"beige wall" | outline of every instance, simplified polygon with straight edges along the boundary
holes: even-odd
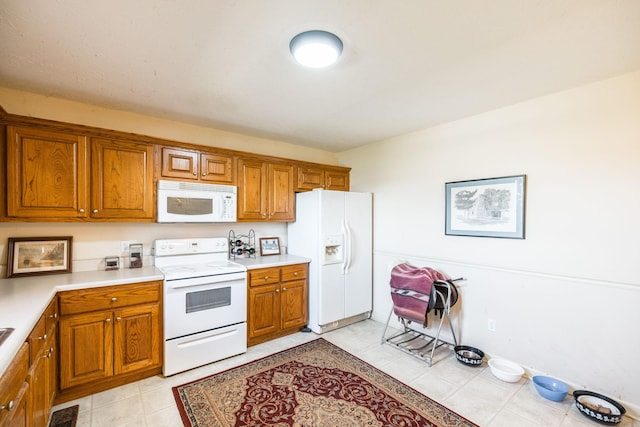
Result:
[[[566,91],[411,134],[400,136],[339,154],[340,161],[352,167],[351,189],[374,192],[374,318],[385,322],[391,305],[388,287],[390,268],[403,259],[420,265],[433,265],[454,278],[466,277],[460,284],[461,301],[456,307],[456,319],[462,342],[520,363],[532,370],[562,378],[577,386],[609,394],[635,406],[636,415],[640,402],[640,384],[629,370],[635,368],[640,348],[640,229],[638,225],[640,165],[640,71],[631,74]],[[444,236],[445,182],[514,175],[527,174],[526,240]],[[496,332],[487,331],[487,319],[496,319]]]
[[[271,139],[259,138],[186,123],[104,108],[0,87],[0,105],[7,113],[40,118],[134,133],[183,142],[223,148],[325,164],[338,165],[335,153],[300,146]]]

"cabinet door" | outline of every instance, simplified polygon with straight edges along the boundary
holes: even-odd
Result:
[[[281,307],[282,329],[286,329],[294,327],[304,326],[307,322],[307,288],[305,280],[297,280],[299,281],[283,282],[281,290]]]
[[[114,336],[114,374],[116,375],[156,366],[160,366],[162,351],[161,343],[160,312],[158,303],[125,308],[115,311]]]
[[[44,313],[47,337],[45,345],[46,367],[46,397],[47,419],[57,391],[58,375],[58,345],[57,341],[58,321],[58,302],[57,297],[55,297]]]
[[[233,157],[229,155],[225,155],[208,153],[201,153],[200,158],[200,169],[201,173],[200,180],[208,182],[230,185],[235,182],[233,171]]]
[[[0,425],[4,427],[32,427],[29,423],[29,398],[28,400],[29,384],[24,382],[15,400],[13,409],[7,414],[7,418],[3,419],[0,413]]]
[[[0,410],[0,426],[23,426],[27,425],[27,413],[28,397],[26,393],[27,389],[25,388],[28,384],[26,381],[29,369],[29,344],[24,342],[16,355],[11,361],[4,374],[0,376],[0,406],[9,406],[13,401],[13,409],[10,411]]]
[[[317,188],[324,188],[325,184],[324,179],[325,179],[325,175],[323,170],[319,168],[305,167],[297,167],[297,174],[296,191],[304,191],[311,190]]]
[[[35,359],[32,359],[32,365],[29,374],[30,394],[29,407],[30,427],[46,427],[48,419],[47,398],[47,358],[48,352],[42,352],[37,355]]]
[[[174,148],[162,147],[161,174],[163,177],[178,178],[192,180],[198,180],[198,152]]]
[[[60,386],[62,390],[75,386],[103,379],[113,375],[113,341],[112,312],[97,312],[65,317],[61,318],[59,323],[60,371]]]
[[[295,214],[294,210],[295,202],[294,179],[293,180],[294,169],[292,165],[278,164],[270,163],[268,167],[269,202],[268,204],[269,208],[268,219],[272,221],[295,221]]]
[[[259,220],[266,220],[268,212],[268,204],[267,167],[267,163],[261,161],[249,159],[238,159],[238,196],[237,219],[254,221]]]
[[[92,139],[92,173],[91,196],[92,201],[91,218],[120,219],[143,219],[152,220],[154,216],[153,163],[153,146],[149,145],[101,139]]]
[[[267,285],[249,288],[248,331],[248,340],[265,335],[272,334],[280,330],[280,287],[278,283],[273,285]]]
[[[9,217],[26,218],[83,218],[87,216],[87,187],[88,183],[87,160],[87,137],[61,132],[9,126],[7,132],[7,213]]]
[[[329,190],[344,191],[349,191],[350,186],[349,179],[349,173],[340,171],[327,170],[325,173],[325,189]]]

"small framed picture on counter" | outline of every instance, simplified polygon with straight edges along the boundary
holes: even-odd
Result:
[[[260,252],[261,256],[277,255],[281,254],[280,247],[279,237],[268,237],[266,238],[260,238]]]
[[[36,275],[70,273],[72,270],[72,236],[67,236],[63,237],[8,238],[8,247],[7,278]]]

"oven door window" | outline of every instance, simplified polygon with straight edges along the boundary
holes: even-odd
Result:
[[[184,215],[204,215],[213,213],[213,200],[210,198],[194,198],[172,197],[167,197],[167,212],[171,214]]]
[[[186,313],[191,313],[215,309],[231,305],[231,287],[220,288],[191,292],[186,294]]]

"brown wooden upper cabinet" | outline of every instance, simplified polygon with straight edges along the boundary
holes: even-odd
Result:
[[[91,142],[92,147],[91,166],[91,217],[105,219],[154,219],[155,206],[153,172],[153,146],[148,144],[94,138]]]
[[[238,221],[271,221],[290,222],[295,220],[294,206],[295,202],[294,179],[294,165],[287,163],[275,163],[252,158],[238,158],[238,208],[237,217]]]
[[[14,126],[7,126],[7,219],[64,221],[75,220],[153,220],[155,212],[153,194],[153,145],[96,138],[91,140],[87,137],[77,133],[56,130]]]
[[[161,170],[161,174],[163,178],[174,178],[186,180],[198,180],[203,182],[233,185],[235,181],[233,156],[229,154],[199,151],[190,150],[172,147],[162,147]]]
[[[88,139],[83,135],[24,127],[7,126],[7,216],[18,218],[87,218],[89,213],[88,198]]]
[[[309,166],[306,165],[297,167],[297,172],[296,191],[308,191],[317,188],[321,188],[329,190],[345,191],[349,191],[349,169],[338,169],[326,168],[318,166]]]

